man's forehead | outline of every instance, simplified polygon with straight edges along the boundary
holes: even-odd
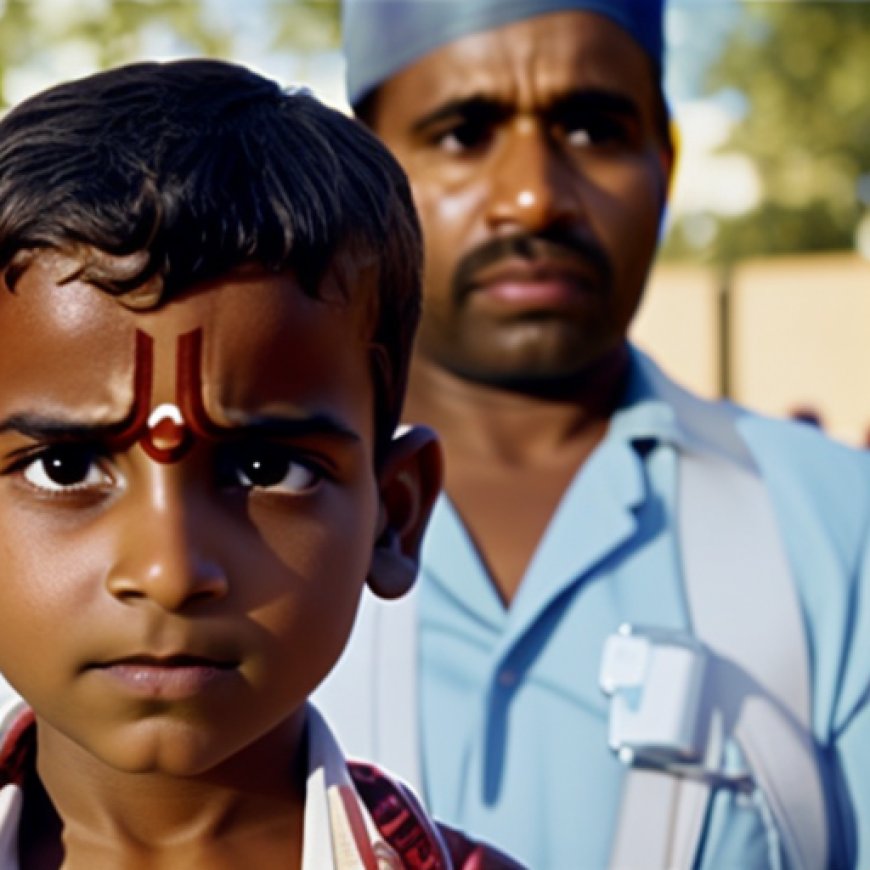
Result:
[[[636,96],[644,101],[655,94],[653,68],[639,46],[618,26],[603,16],[585,12],[562,12],[515,22],[492,30],[468,35],[438,49],[410,66],[382,87],[382,106],[388,113],[394,110],[393,96],[405,103],[404,90],[412,85],[420,95],[416,102],[417,116],[423,116],[442,105],[482,99],[506,103],[531,100],[543,105],[586,91],[604,91]]]
[[[568,11],[591,12],[607,18],[632,39],[654,66],[661,68],[663,51],[662,26],[663,0],[510,0],[353,0],[343,3],[344,23],[344,45],[347,64],[347,84],[350,103],[357,106],[364,97],[431,52],[471,34],[494,30],[508,24]]]

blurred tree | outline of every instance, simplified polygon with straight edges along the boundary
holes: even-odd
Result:
[[[84,67],[99,69],[141,56],[146,39],[162,29],[178,44],[186,46],[189,52],[211,55],[225,54],[230,48],[232,35],[228,29],[214,26],[203,13],[201,0],[81,0],[5,0],[0,6],[0,104],[7,105],[10,98],[8,84],[9,76],[30,69],[35,74],[40,61],[49,65],[63,64],[63,59],[73,57]],[[81,74],[83,70],[78,69],[68,74]]]
[[[268,0],[268,14],[274,26],[270,48],[274,50],[284,50],[289,49],[306,52],[320,51],[334,48],[339,45],[341,33],[340,10],[340,0],[278,0]]]
[[[676,222],[667,246],[672,255],[704,247],[708,256],[722,262],[759,254],[852,248],[858,222],[867,203],[859,202],[859,185],[870,169],[870,2],[753,2],[743,4],[744,14],[706,76],[705,90],[709,96],[726,90],[737,92],[745,103],[745,114],[721,150],[746,154],[754,162],[764,189],[759,206],[739,217],[703,216],[700,246],[697,242],[697,215]]]
[[[18,94],[10,93],[9,78],[29,72],[39,77],[38,67],[45,67],[40,87],[55,80],[150,55],[158,44],[165,55],[193,54],[233,58],[239,36],[254,15],[260,17],[264,36],[262,51],[288,51],[311,52],[336,47],[339,36],[339,0],[163,0],[0,0],[0,109]],[[66,66],[66,58],[73,58],[75,69]]]

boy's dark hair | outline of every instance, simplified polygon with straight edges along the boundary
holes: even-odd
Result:
[[[376,265],[372,342],[383,347],[385,357],[373,366],[379,449],[390,438],[400,414],[412,341],[419,314],[421,247],[419,227],[405,175],[384,147],[365,128],[300,91],[291,92],[241,66],[213,60],[191,60],[168,63],[137,63],[57,86],[22,103],[0,121],[0,268],[11,291],[33,254],[49,248],[72,253],[81,265],[69,278],[87,281],[137,308],[144,302],[134,291],[155,276],[161,295],[143,300],[154,305],[200,281],[216,278],[247,262],[275,271],[292,270],[306,293],[314,296],[336,255],[345,252]],[[110,257],[87,255],[94,249]]]

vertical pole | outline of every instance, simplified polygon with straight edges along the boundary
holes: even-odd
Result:
[[[724,262],[719,266],[718,277],[719,282],[718,291],[718,332],[719,392],[721,399],[733,399],[733,286],[733,272],[730,262]]]

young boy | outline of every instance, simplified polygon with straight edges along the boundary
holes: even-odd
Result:
[[[433,868],[516,866],[450,832],[443,839],[402,787],[370,766],[346,764],[327,727],[305,700],[336,661],[350,630],[364,581],[383,596],[398,596],[413,583],[418,543],[440,481],[439,451],[433,435],[417,428],[394,440],[419,302],[420,237],[406,182],[388,153],[363,129],[302,93],[290,93],[242,68],[214,61],[134,65],[54,88],[20,105],[0,122],[0,670],[23,700],[4,705],[0,757],[0,868]]]

